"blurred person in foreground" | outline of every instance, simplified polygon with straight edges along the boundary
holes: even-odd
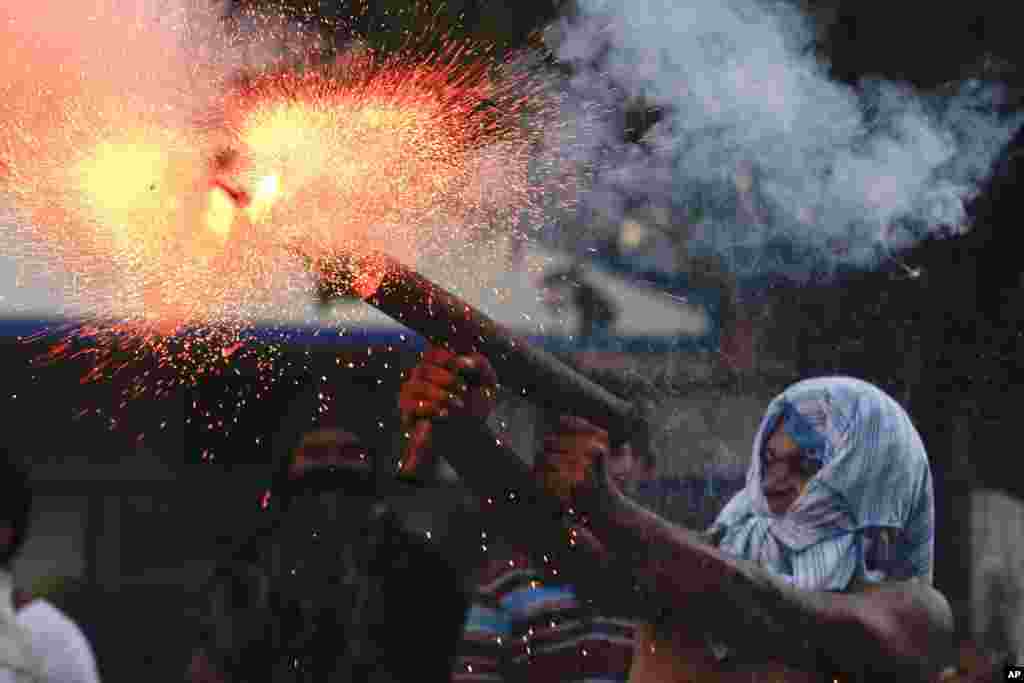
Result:
[[[582,601],[570,582],[551,580],[523,548],[499,538],[488,528],[486,512],[482,510],[478,565],[468,580],[473,599],[451,679],[460,683],[479,681],[510,681],[610,683],[627,680],[635,647],[636,624],[612,614],[605,614]],[[436,401],[455,382],[457,396],[451,398],[453,411],[464,409],[478,420],[486,420],[494,408],[496,379],[489,365],[467,357],[458,357],[438,347],[428,350],[400,390],[399,405],[403,422],[410,432],[418,419],[430,415],[435,405],[439,413],[450,410]],[[565,496],[569,494],[558,468],[583,464],[566,462],[567,452],[595,437],[591,425],[567,416],[551,415],[533,464],[533,475]],[[649,444],[625,444],[609,451],[608,467],[619,488],[628,488],[651,475],[655,464]],[[614,382],[622,395],[632,399],[642,398],[643,387],[629,382],[625,377],[608,374],[604,383]],[[443,446],[435,449],[429,438],[416,444],[417,448],[432,449],[427,461],[436,463],[445,454]]]
[[[99,679],[94,653],[86,637],[77,624],[52,603],[13,588],[11,566],[26,540],[33,500],[28,471],[3,450],[0,454],[0,682],[98,683]]]
[[[422,536],[411,532],[392,506],[388,493],[377,489],[374,470],[375,454],[355,433],[332,428],[306,434],[276,474],[268,506],[269,522],[239,545],[218,566],[203,591],[204,613],[200,619],[201,645],[194,650],[187,676],[195,683],[242,683],[328,680],[394,683],[441,679],[447,677],[467,603],[454,570],[445,561],[441,551]],[[407,657],[411,647],[430,656]]]
[[[14,596],[17,623],[29,632],[34,649],[41,654],[45,680],[54,683],[99,683],[100,679],[94,651],[84,632],[68,615],[44,597],[38,596],[16,589]]]
[[[629,677],[636,682],[786,680],[793,681],[856,680],[933,681],[948,660],[952,636],[952,614],[946,599],[932,587],[934,506],[931,473],[923,443],[903,408],[877,387],[853,378],[827,377],[795,383],[770,403],[755,440],[746,483],[704,534],[682,528],[637,505],[621,490],[606,432],[577,418],[546,457],[551,462],[546,487],[556,497],[571,489],[566,501],[588,518],[579,539],[600,562],[568,579],[586,583],[590,599],[632,606],[636,618],[644,621]],[[486,358],[477,355],[453,358],[435,353],[414,370],[401,396],[409,415],[433,420],[433,448],[475,448],[481,459],[500,446],[483,422],[492,406],[468,399],[463,375],[470,371],[483,395],[493,392],[498,379]],[[604,583],[585,575],[606,571]]]

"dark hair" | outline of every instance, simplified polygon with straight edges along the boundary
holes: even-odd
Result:
[[[333,427],[319,429],[303,434],[295,446],[278,454],[270,479],[271,505],[285,510],[296,498],[303,495],[334,491],[347,492],[353,495],[373,495],[376,485],[376,470],[380,465],[377,449],[370,445],[356,432]],[[342,447],[355,444],[365,447],[368,453],[368,465],[365,469],[341,465],[316,466],[296,476],[291,475],[290,467],[299,453],[331,445]]]
[[[198,628],[202,652],[226,680],[246,683],[333,680],[398,683],[448,680],[470,603],[457,571],[437,547],[406,527],[386,504],[371,509],[367,500],[361,513],[343,515],[334,521],[319,519],[311,538],[309,519],[291,517],[248,558],[220,568],[204,588]]]
[[[10,526],[13,531],[12,543],[0,553],[0,566],[8,566],[23,546],[30,518],[33,497],[27,468],[23,464],[14,459],[6,449],[0,449],[0,524]]]

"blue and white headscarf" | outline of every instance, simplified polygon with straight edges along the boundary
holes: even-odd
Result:
[[[712,529],[722,551],[761,564],[797,586],[814,590],[845,591],[854,579],[870,582],[921,577],[931,583],[933,568],[934,499],[930,467],[921,438],[904,409],[880,389],[863,381],[844,377],[824,377],[796,383],[771,402],[757,434],[745,486],[720,513]],[[762,451],[766,441],[780,423],[806,456],[821,466],[795,503],[782,516],[771,513],[762,489]]]

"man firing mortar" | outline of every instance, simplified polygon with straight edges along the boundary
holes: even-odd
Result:
[[[553,496],[570,489],[566,501],[589,518],[589,532],[577,537],[621,571],[609,572],[604,598],[633,592],[636,611],[645,620],[629,679],[638,682],[751,680],[821,680],[932,680],[946,660],[952,632],[952,614],[946,599],[932,587],[934,502],[930,469],[921,439],[904,410],[879,388],[856,379],[833,377],[803,381],[788,388],[769,405],[755,440],[746,487],[734,497],[704,535],[679,527],[634,503],[622,492],[608,463],[611,451],[606,431],[578,419],[566,421],[567,429],[554,438],[546,456],[550,465],[544,485]],[[433,448],[442,451],[496,441],[468,438],[484,429],[480,400],[466,400],[465,372],[470,370],[483,395],[495,392],[498,380],[488,360],[480,355],[454,357],[442,352],[428,354],[402,387],[400,406],[405,419],[429,418],[437,428]],[[619,585],[628,574],[635,585]]]

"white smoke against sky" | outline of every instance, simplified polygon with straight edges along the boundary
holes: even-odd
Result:
[[[570,87],[581,115],[605,117],[604,135],[593,135],[580,162],[599,166],[598,180],[586,203],[615,224],[636,198],[688,214],[689,249],[727,256],[745,252],[752,258],[730,264],[747,275],[773,269],[797,273],[815,259],[869,267],[930,234],[963,232],[970,225],[966,206],[979,192],[1022,119],[997,112],[1006,92],[996,84],[968,81],[943,94],[915,92],[910,86],[876,79],[854,87],[834,81],[810,48],[814,37],[810,21],[791,5],[762,3],[755,0],[579,0],[580,15],[558,25],[557,58],[575,67]],[[622,144],[621,117],[615,118],[616,97],[640,97],[661,110],[663,117],[646,135],[643,146]],[[768,257],[772,243],[792,245],[787,258]]]

